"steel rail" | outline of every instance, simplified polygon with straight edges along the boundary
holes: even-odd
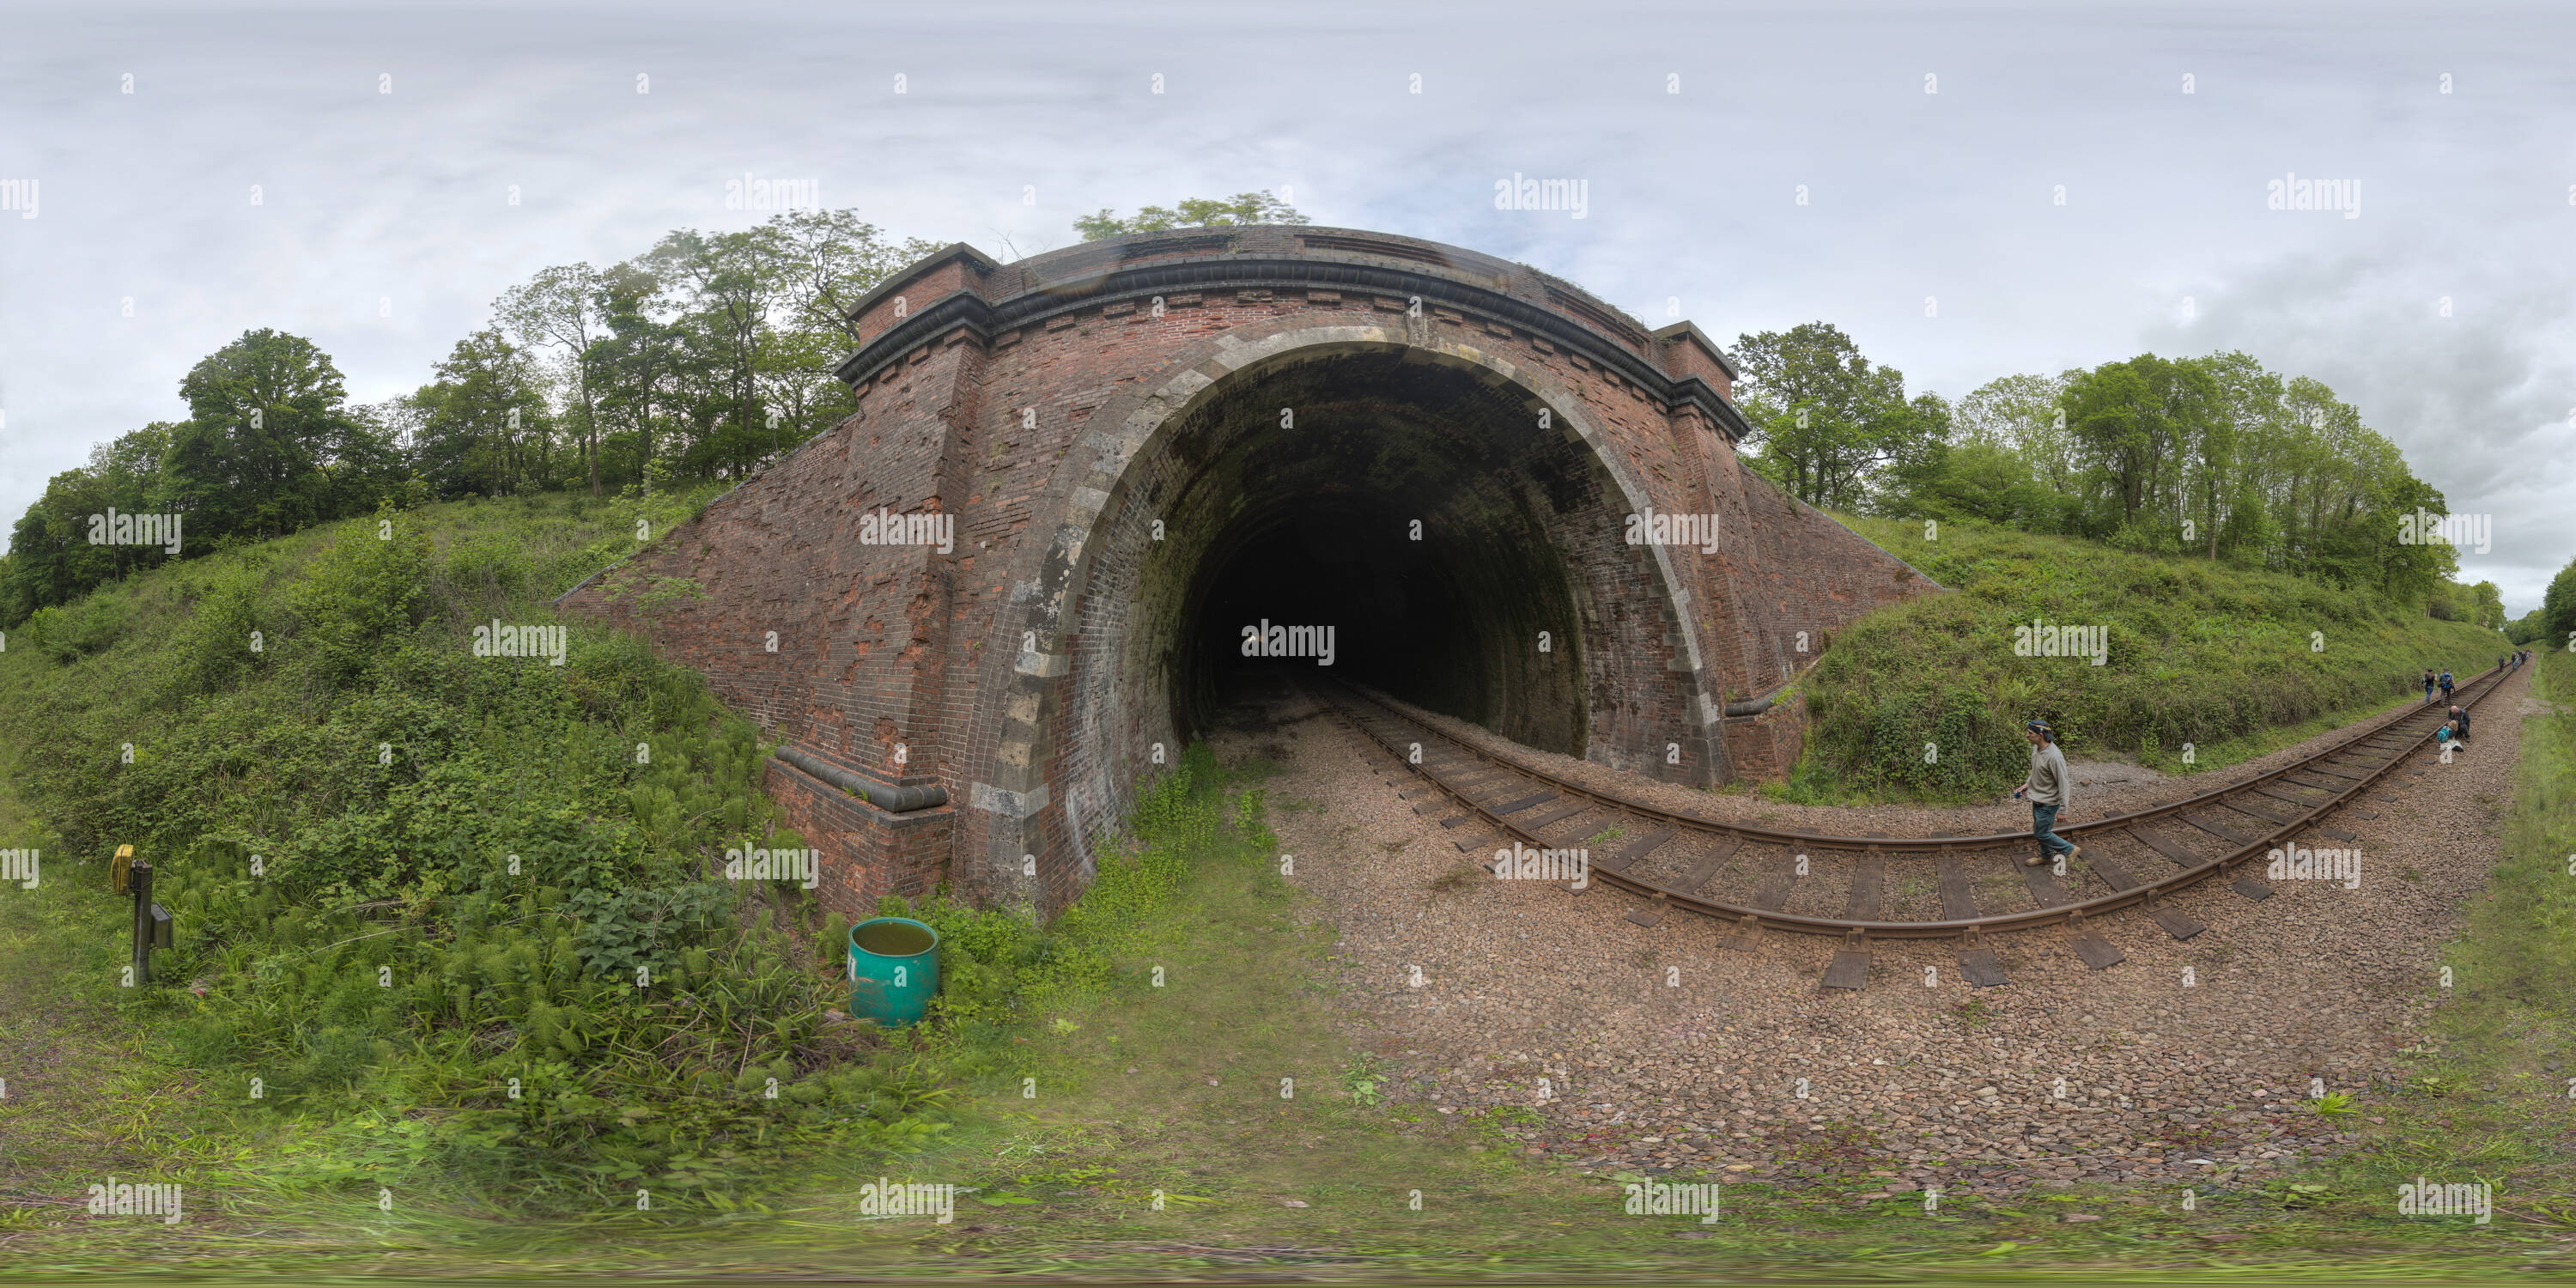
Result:
[[[1477,759],[1542,780],[1569,795],[1578,795],[1671,825],[1727,834],[1754,841],[1828,849],[1884,846],[1890,838],[1853,837],[1769,829],[1689,813],[1626,798],[1562,778],[1543,769],[1493,753],[1432,729],[1389,707],[1375,695],[1353,688],[1351,692],[1391,718],[1415,727]],[[2055,829],[2061,837],[2112,831],[2198,807],[2297,772],[2382,734],[2431,708],[2417,705],[2395,711],[2354,735],[2286,766],[2175,802],[2092,821],[2062,825]],[[2028,836],[2027,832],[1903,838],[1910,849],[1988,850]],[[2471,688],[2500,678],[2508,668],[2495,668],[2475,678],[2456,692],[2466,696]]]
[[[1654,901],[1741,925],[1849,938],[1934,939],[2033,929],[2074,922],[2147,903],[2220,874],[2259,855],[2353,800],[2411,757],[2441,727],[2438,721],[2397,748],[2370,773],[2232,851],[2165,877],[2107,895],[2015,913],[1937,921],[1861,921],[1764,910],[1705,897],[1598,866],[1589,867],[1588,876]],[[1568,795],[1646,818],[1766,843],[1865,853],[1966,848],[1999,849],[2031,840],[2029,833],[2000,833],[1977,837],[1890,838],[1787,832],[1737,826],[1631,801],[1499,758],[1367,700],[1388,716],[1480,761],[1533,778]],[[2198,805],[2222,804],[2224,798],[2334,757],[2431,709],[2418,706],[2381,721],[2368,730],[2270,773],[2181,801],[2084,826],[2083,832],[2097,832],[2167,816]],[[1336,719],[1376,744],[1506,837],[1539,849],[1557,848],[1470,796],[1452,780],[1460,777],[1414,761],[1328,696],[1324,702]],[[2457,691],[2464,709],[2472,708],[2499,687],[2512,668],[2494,668]]]

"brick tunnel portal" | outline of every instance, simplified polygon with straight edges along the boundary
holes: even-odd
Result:
[[[1092,584],[1091,597],[1134,597],[1134,636],[1125,643],[1141,678],[1129,701],[1168,701],[1173,734],[1184,743],[1204,735],[1230,688],[1252,675],[1356,681],[1492,729],[1528,746],[1579,757],[1586,753],[1589,702],[1579,604],[1600,601],[1560,542],[1572,531],[1619,530],[1622,508],[1605,503],[1587,448],[1539,427],[1539,407],[1516,387],[1480,381],[1463,368],[1380,348],[1303,354],[1242,377],[1186,416],[1163,443],[1156,487],[1132,501],[1161,519],[1161,538],[1139,548],[1133,586]],[[1265,625],[1278,627],[1297,655],[1271,657]],[[1330,628],[1300,640],[1286,628]]]
[[[1099,843],[1179,749],[1219,720],[1233,685],[1302,674],[1361,682],[1539,749],[1692,785],[1782,773],[1800,749],[1800,714],[1744,700],[1779,691],[1838,627],[1874,607],[1935,589],[1907,566],[1752,474],[1733,450],[1748,428],[1729,400],[1735,372],[1715,343],[1686,321],[1651,331],[1567,281],[1463,248],[1362,230],[1248,226],[1111,239],[1002,264],[961,243],[894,274],[849,311],[859,346],[835,371],[852,390],[853,413],[563,601],[652,636],[781,744],[766,773],[783,822],[823,851],[822,898],[848,914],[944,883],[977,901],[1052,916],[1088,886]],[[1245,627],[1331,628],[1332,666],[1309,656],[1245,656]],[[701,593],[645,619],[617,586],[640,576],[689,580]],[[1703,518],[1714,542],[1638,541],[1629,521],[1647,513]],[[872,538],[885,515],[934,516],[955,538],[936,547]]]

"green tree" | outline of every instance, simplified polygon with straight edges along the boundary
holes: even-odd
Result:
[[[2054,377],[2028,374],[1999,377],[1965,396],[1956,407],[1956,442],[1987,442],[2008,449],[2025,463],[2035,480],[2059,492],[2072,493],[2076,468],[2072,439],[2061,403],[2063,391],[2079,372],[2070,371]]]
[[[436,379],[405,399],[406,423],[413,435],[411,454],[414,471],[428,483],[434,495],[451,498],[468,492],[502,495],[553,485],[552,421],[542,380],[530,353],[514,345],[496,328],[486,328],[459,341],[435,369]]]
[[[686,229],[665,236],[643,259],[658,279],[673,286],[682,314],[678,321],[709,378],[699,391],[691,467],[711,474],[724,467],[737,477],[770,451],[769,424],[757,390],[761,346],[773,306],[784,282],[783,264],[774,238],[765,228],[709,235]]]
[[[1157,232],[1186,227],[1219,227],[1264,224],[1304,225],[1310,219],[1266,191],[1242,192],[1229,199],[1190,199],[1181,201],[1177,208],[1144,206],[1135,215],[1121,219],[1109,208],[1075,220],[1075,227],[1085,241],[1095,241],[1136,233]]]
[[[2553,579],[2547,587],[2539,613],[2539,647],[2576,651],[2576,559],[2572,559]]]
[[[38,610],[70,602],[117,573],[117,548],[90,545],[88,515],[102,512],[110,504],[108,484],[92,469],[80,468],[53,475],[43,495],[20,516],[13,528],[6,580],[0,580],[0,627],[15,628]]]
[[[1943,399],[1927,394],[1908,400],[1900,371],[1871,364],[1848,335],[1828,323],[1814,322],[1781,332],[1739,336],[1735,357],[1741,374],[1735,393],[1761,453],[1751,461],[1755,468],[1810,505],[1848,509],[1858,507],[1878,471],[1906,464],[1917,468],[1949,437],[1950,411]]]
[[[2117,512],[2117,529],[2124,543],[2149,549],[2180,541],[2183,464],[2213,428],[2218,414],[2218,389],[2208,373],[2195,363],[2170,361],[2148,354],[2083,373],[2070,382],[2062,397],[2080,461],[2105,488]]]
[[[347,407],[344,379],[326,354],[304,337],[258,328],[198,363],[180,383],[192,416],[174,431],[162,467],[165,502],[188,516],[192,536],[282,535],[323,520],[366,510],[398,474],[398,455],[382,429]]]
[[[1973,519],[2031,530],[2052,530],[2046,520],[2056,495],[2035,480],[2028,465],[2007,446],[1982,438],[1943,444],[1918,467],[1898,467],[1888,498],[1878,509],[1892,516],[1943,519]]]
[[[899,270],[939,250],[937,244],[914,237],[899,244],[888,241],[877,227],[860,219],[854,210],[829,211],[799,210],[774,215],[766,224],[786,300],[784,329],[817,337],[837,337],[839,352],[833,352],[825,371],[859,344],[859,331],[850,311],[860,299]]]
[[[566,373],[569,392],[566,421],[575,428],[591,494],[597,496],[601,490],[597,452],[598,422],[593,367],[595,346],[608,335],[599,273],[586,262],[543,269],[529,282],[507,292],[494,304],[494,315],[525,350],[550,349],[557,353]]]
[[[655,452],[655,423],[687,339],[681,326],[662,317],[669,311],[668,289],[651,267],[632,261],[607,270],[601,278],[601,307],[610,336],[594,345],[593,357],[606,382],[600,409],[605,425],[624,428],[615,435],[627,440],[628,479],[642,481]]]
[[[2546,638],[2543,620],[2543,609],[2535,608],[2521,617],[2513,619],[2507,623],[2505,630],[2508,641],[2517,648],[2530,646]]]
[[[2487,629],[2502,629],[2506,623],[2505,610],[2501,600],[2500,588],[2492,581],[2481,581],[2470,587],[2474,624]]]

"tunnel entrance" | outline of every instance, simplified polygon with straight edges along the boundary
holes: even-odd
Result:
[[[1674,665],[1677,614],[1646,550],[1625,543],[1628,496],[1562,410],[1502,369],[1421,347],[1393,343],[1331,343],[1294,348],[1227,376],[1166,418],[1134,452],[1092,538],[1059,753],[1068,813],[1085,834],[1115,823],[1139,780],[1218,727],[1232,698],[1283,684],[1358,683],[1491,730],[1524,745],[1660,776],[1695,704],[1689,664]]]
[[[1582,757],[1588,730],[1573,579],[1549,526],[1586,523],[1578,446],[1537,430],[1538,414],[1515,389],[1482,383],[1463,370],[1382,352],[1320,359],[1268,371],[1197,410],[1173,446],[1206,463],[1170,493],[1163,548],[1152,552],[1145,601],[1156,606],[1175,733],[1184,742],[1204,735],[1230,691],[1248,679],[1359,682],[1496,731],[1532,747]]]

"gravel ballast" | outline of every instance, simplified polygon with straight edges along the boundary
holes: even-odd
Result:
[[[1358,1045],[1392,1064],[1396,1097],[1447,1114],[1517,1105],[1537,1116],[1511,1130],[1529,1154],[1599,1169],[1708,1171],[1802,1185],[1826,1173],[1875,1181],[1873,1193],[2003,1191],[2097,1181],[2209,1187],[2348,1146],[2355,1121],[2314,1112],[2314,1086],[2355,1095],[2387,1075],[2438,991],[2439,953],[2465,901],[2481,897],[2509,796],[2527,668],[2485,704],[2475,743],[2445,766],[2426,751],[2381,782],[2395,803],[2368,800],[2331,821],[2358,836],[2360,883],[2281,879],[2260,903],[2210,881],[2171,899],[2208,929],[2176,942],[2135,909],[2088,923],[2127,955],[2107,972],[2087,969],[2058,927],[1991,938],[2010,982],[2000,989],[1967,987],[1951,941],[1875,941],[1869,986],[1856,992],[1820,988],[1835,940],[1770,931],[1755,952],[1721,951],[1719,922],[1675,912],[1650,929],[1625,919],[1645,901],[1604,887],[1576,896],[1558,883],[1494,879],[1436,823],[1448,810],[1416,815],[1422,781],[1306,697],[1282,692],[1214,741],[1222,758],[1270,757],[1272,816],[1311,915],[1339,933],[1333,968]],[[1917,835],[2026,828],[2025,806],[1824,808],[1693,791],[1502,743],[1524,763],[1723,818],[1829,833]],[[2077,820],[2168,802],[2271,768],[2349,735],[2348,728],[2220,774],[2079,790]],[[1408,711],[1487,747],[1501,741],[1474,726]]]

